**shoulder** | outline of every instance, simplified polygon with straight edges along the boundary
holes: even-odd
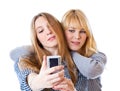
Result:
[[[34,53],[34,50],[32,46],[31,45],[27,45],[25,46],[17,47],[11,50],[10,53],[10,58],[15,61],[16,60],[17,60],[21,57],[28,55],[30,55]]]
[[[98,51],[97,52],[92,54],[90,57],[99,56],[107,57],[106,56],[106,54],[102,52]],[[82,56],[80,53],[73,51],[71,51],[71,55],[73,56],[77,56],[81,55]]]

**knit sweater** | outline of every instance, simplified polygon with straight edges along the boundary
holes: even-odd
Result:
[[[78,77],[77,81],[75,85],[76,90],[79,91],[102,91],[101,88],[102,88],[100,76],[103,73],[105,65],[107,61],[106,62],[106,57],[104,53],[100,52],[94,54],[89,58],[85,57],[81,55],[76,52],[71,52],[71,54],[75,64],[76,64],[77,69],[78,73]],[[11,51],[10,56],[13,61],[14,59],[14,68],[16,73],[19,80],[20,86],[21,91],[32,91],[26,80],[28,75],[33,71],[29,69],[28,69],[21,71],[18,66],[18,62],[20,57],[26,55],[30,54],[31,52],[30,47],[26,46],[27,47],[19,47]],[[70,75],[67,68],[66,63],[63,62],[65,73],[65,77],[69,78],[70,80]],[[45,89],[41,90],[44,91],[48,91]],[[51,91],[56,91],[52,89],[51,89]]]

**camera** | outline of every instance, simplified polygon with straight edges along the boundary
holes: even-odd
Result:
[[[61,65],[61,56],[57,55],[55,56],[47,56],[47,64],[48,68],[50,68],[56,66]]]

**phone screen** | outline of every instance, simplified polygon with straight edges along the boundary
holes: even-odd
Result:
[[[50,58],[50,67],[57,66],[58,66],[58,58]]]

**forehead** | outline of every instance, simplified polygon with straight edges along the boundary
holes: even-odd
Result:
[[[81,29],[79,28],[83,28],[85,24],[84,25],[84,21],[76,16],[77,17],[69,17],[69,20],[68,18],[66,22],[67,26],[67,27],[71,27]]]
[[[83,24],[77,20],[78,21],[73,20],[75,21],[71,21],[68,25],[68,28],[79,29],[84,28]]]
[[[35,20],[35,25],[46,23],[48,23],[47,19],[45,17],[41,16],[39,17]]]
[[[35,28],[39,27],[37,26],[42,26],[48,23],[47,19],[42,16],[41,16],[37,18],[35,22]]]

